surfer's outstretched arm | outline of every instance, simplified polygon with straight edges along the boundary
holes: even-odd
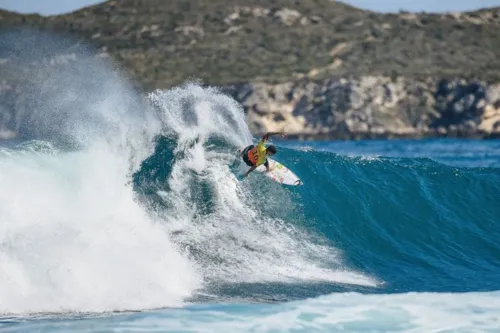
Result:
[[[270,136],[277,135],[281,135],[279,136],[283,137],[287,134],[284,132],[269,132],[265,134],[262,138],[262,139],[266,141],[268,140]]]

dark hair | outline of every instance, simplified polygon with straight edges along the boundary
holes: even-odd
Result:
[[[266,151],[273,154],[276,154],[277,150],[275,146],[273,145],[271,145],[267,147]]]

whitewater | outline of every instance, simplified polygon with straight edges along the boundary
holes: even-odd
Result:
[[[29,59],[15,58],[31,78],[19,100],[18,139],[0,143],[0,332],[313,332],[500,332],[500,226],[500,144],[496,141],[433,140],[423,141],[299,142],[277,141],[277,160],[288,166],[305,182],[303,187],[285,187],[255,173],[243,181],[237,177],[241,167],[235,150],[253,142],[242,106],[218,89],[193,82],[171,89],[144,93],[134,88],[114,65],[82,48],[60,56],[61,44],[45,38],[30,49],[41,50]],[[16,53],[23,46],[13,42],[9,50]]]

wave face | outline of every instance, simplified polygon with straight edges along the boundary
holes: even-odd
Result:
[[[383,281],[382,292],[434,291],[477,291],[496,290],[500,287],[497,277],[500,270],[500,247],[495,240],[500,236],[500,229],[497,222],[500,216],[500,206],[495,203],[500,194],[500,170],[496,167],[479,167],[482,161],[484,165],[499,164],[499,144],[494,142],[439,141],[369,143],[317,145],[316,149],[285,150],[280,159],[299,173],[306,184],[302,198],[304,212],[310,222],[309,227],[319,232],[343,250],[354,267]],[[442,147],[458,151],[456,160],[442,154]],[[399,156],[413,155],[413,157],[382,157],[387,145],[394,156],[399,149]],[[467,162],[463,157],[469,151],[477,155],[476,159]],[[372,150],[379,145],[378,152],[367,153],[366,145]],[[347,148],[349,153],[331,153]],[[483,159],[484,150],[491,153]]]

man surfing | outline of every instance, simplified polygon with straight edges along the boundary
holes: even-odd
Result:
[[[287,134],[283,132],[269,132],[263,136],[257,145],[258,146],[251,145],[242,150],[240,150],[242,159],[247,165],[251,167],[243,176],[246,177],[259,166],[263,164],[265,165],[267,172],[272,171],[272,168],[270,168],[269,163],[267,159],[268,156],[272,156],[277,153],[277,148],[273,145],[269,145],[266,149],[265,145],[268,140],[270,136],[277,135],[283,137]]]

